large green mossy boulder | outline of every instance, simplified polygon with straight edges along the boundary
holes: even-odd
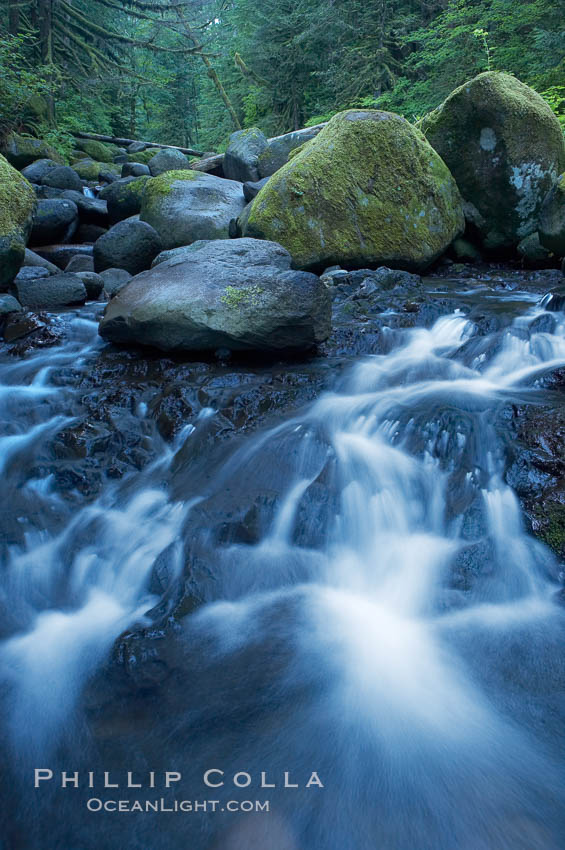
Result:
[[[2,143],[0,147],[0,154],[4,156],[11,165],[20,170],[39,159],[50,159],[59,164],[63,164],[64,160],[55,149],[45,142],[39,139],[31,138],[12,133]]]
[[[479,75],[454,91],[441,106],[423,119],[421,127],[431,144],[444,160],[453,174],[466,204],[466,214],[484,249],[494,253],[511,253],[521,240],[537,229],[537,222],[542,202],[557,177],[565,168],[565,142],[559,122],[546,102],[533,90],[508,74],[488,71]]]
[[[351,110],[336,115],[313,140],[304,145],[263,187],[240,223],[243,235],[277,241],[289,251],[297,268],[316,270],[335,264],[350,268],[384,265],[411,270],[423,270],[440,256],[464,227],[462,202],[454,180],[447,167],[418,130],[402,117],[387,112]]]
[[[112,163],[114,157],[119,151],[117,146],[103,143],[95,140],[83,139],[75,139],[76,146],[86,154],[88,158],[103,163]]]
[[[31,228],[36,202],[36,196],[28,181],[0,155],[0,290],[5,289],[15,278],[24,260],[26,244]]]

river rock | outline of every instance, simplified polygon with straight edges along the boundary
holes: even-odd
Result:
[[[73,274],[66,274],[51,275],[44,279],[38,279],[26,281],[15,281],[14,285],[18,299],[23,306],[34,309],[45,309],[78,304],[83,304],[87,298],[86,289],[80,278]]]
[[[545,248],[559,257],[565,257],[565,172],[558,179],[546,196],[541,207],[539,219],[539,235],[541,243]]]
[[[41,185],[33,184],[34,191],[38,200],[50,200],[62,197],[64,193],[63,189]]]
[[[74,272],[84,284],[87,294],[88,300],[97,300],[101,296],[104,289],[104,279],[98,274],[92,271],[83,271],[79,270]]]
[[[267,183],[254,200],[246,220],[241,223],[242,235],[279,241],[291,254],[296,268],[322,269],[335,263],[349,268],[384,265],[413,270],[424,269],[440,256],[465,227],[461,199],[450,172],[419,131],[399,115],[371,110],[352,110],[336,115],[313,140],[304,145]]]
[[[151,172],[148,166],[142,163],[130,162],[126,162],[122,165],[121,178],[132,176],[135,177],[146,175],[150,176]]]
[[[55,265],[42,257],[38,254],[27,248],[26,247],[23,266],[40,267],[47,269],[50,275],[59,273],[59,268]]]
[[[93,224],[107,228],[109,222],[107,202],[98,198],[89,197],[78,191],[68,190],[63,192],[62,197],[75,203],[77,207],[79,216],[80,223]]]
[[[226,178],[242,182],[250,181],[257,182],[261,177],[259,170],[259,156],[268,146],[267,138],[259,128],[251,128],[234,132],[230,137],[230,141],[223,160],[223,169]]]
[[[291,256],[278,244],[248,239],[228,241],[220,240],[198,242],[191,246],[190,256],[174,257],[135,277],[107,307],[100,326],[100,335],[113,342],[149,345],[165,351],[213,351],[222,348],[238,351],[255,350],[272,351],[309,349],[329,336],[331,329],[331,300],[328,288],[316,275],[291,270]]]
[[[244,197],[247,203],[250,203],[256,197],[259,192],[268,181],[269,177],[266,177],[255,182],[251,181],[244,182],[243,189]]]
[[[60,167],[58,163],[50,159],[39,159],[22,169],[23,176],[33,184],[40,184],[45,176],[53,169]]]
[[[143,196],[149,177],[143,176],[136,178],[132,176],[117,181],[101,190],[98,198],[107,202],[108,218],[111,226],[132,216],[140,213],[141,209]]]
[[[320,131],[320,126],[310,128],[306,128],[277,137],[269,140],[267,145],[260,153],[258,157],[258,170],[260,179],[267,178],[272,175],[286,164],[291,153],[299,147],[316,137]]]
[[[147,146],[144,142],[140,142],[134,141],[127,148],[128,154],[132,154],[139,153],[146,150]]]
[[[112,163],[114,157],[119,149],[114,145],[110,145],[94,140],[77,138],[75,141],[78,148],[82,150],[89,158],[100,163]]]
[[[82,182],[77,172],[69,166],[58,166],[58,167],[48,170],[42,179],[42,185],[64,190],[73,190],[81,192],[82,188]]]
[[[110,268],[121,268],[134,275],[150,268],[152,262],[162,249],[161,239],[156,230],[144,221],[121,221],[110,229],[106,234],[96,241],[93,252],[94,260],[94,271],[100,272]]]
[[[140,218],[153,226],[161,237],[164,249],[187,245],[198,240],[212,240],[228,238],[230,219],[238,217],[245,204],[241,183],[190,170],[165,173],[149,181],[143,194]]]
[[[36,247],[36,253],[58,267],[58,269],[64,270],[74,255],[85,255],[92,256],[93,250],[93,245],[75,244],[55,244],[53,245],[47,245]]]
[[[79,254],[72,257],[65,268],[65,272],[90,272],[94,271],[94,260],[92,255],[83,255]]]
[[[2,294],[0,297],[0,317],[3,317],[13,313],[22,312],[22,305],[12,295]]]
[[[46,278],[50,276],[50,272],[45,268],[38,266],[22,266],[19,271],[15,279],[15,283],[31,280]]]
[[[560,124],[549,106],[541,96],[511,75],[486,71],[455,90],[442,105],[423,120],[422,128],[430,142],[452,171],[467,206],[467,217],[483,248],[492,253],[504,255],[512,252],[523,238],[536,231],[542,202],[559,174],[565,170],[565,143]]]
[[[39,200],[33,221],[33,226],[30,238],[31,245],[48,245],[55,242],[63,243],[70,241],[78,226],[78,209],[74,202],[64,199],[55,199],[51,200]]]
[[[80,243],[94,243],[99,238],[107,232],[107,228],[92,224],[80,224],[76,234],[76,241]]]
[[[4,157],[0,155],[0,290],[6,288],[14,279],[24,260],[26,244],[32,225],[34,211],[36,206],[36,196],[30,184],[17,170],[10,165]]]
[[[63,162],[61,157],[55,149],[42,140],[19,136],[18,134],[12,133],[0,144],[0,152],[8,161],[12,165],[18,169],[22,169],[39,159],[50,159],[60,164]]]
[[[163,173],[175,170],[187,170],[189,161],[186,156],[176,149],[164,149],[157,152],[150,160],[148,167],[152,176],[158,176]]]
[[[544,268],[551,264],[551,252],[541,244],[538,232],[531,234],[520,241],[517,247],[517,252],[526,267],[531,268]]]
[[[101,272],[99,276],[101,277],[103,281],[104,291],[109,298],[114,297],[119,291],[125,287],[132,277],[130,273],[123,269],[111,268]]]

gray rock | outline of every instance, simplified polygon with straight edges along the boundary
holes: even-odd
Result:
[[[261,189],[268,181],[270,177],[266,177],[256,182],[249,181],[245,182],[243,186],[243,192],[245,199],[247,203],[251,202],[257,195]]]
[[[78,255],[85,255],[92,256],[93,249],[92,245],[66,244],[56,244],[43,246],[36,248],[36,253],[51,263],[56,265],[59,269],[64,270],[73,256]]]
[[[107,202],[101,199],[88,197],[81,192],[70,190],[63,191],[62,197],[75,203],[78,209],[80,223],[93,224],[106,228],[109,222]]]
[[[132,142],[127,148],[127,152],[130,154],[138,153],[146,150],[147,146],[144,142]]]
[[[77,271],[73,273],[82,280],[86,290],[88,300],[95,300],[99,299],[103,292],[104,288],[104,279],[99,275],[92,271]]]
[[[50,273],[47,269],[39,266],[27,266],[23,265],[20,269],[15,279],[15,282],[19,282],[29,280],[33,280],[50,277]]]
[[[116,154],[113,158],[113,162],[116,164],[123,164],[127,162],[128,162],[128,154],[124,152],[125,153],[120,153]]]
[[[559,257],[565,257],[565,172],[558,179],[545,197],[541,208],[539,220],[539,233],[541,244],[547,249]]]
[[[51,274],[55,274],[59,273],[59,268],[55,265],[42,257],[38,254],[26,248],[25,253],[24,261],[23,265],[31,267],[41,267],[46,269]]]
[[[59,164],[51,159],[39,159],[22,169],[22,175],[33,184],[40,184],[45,176],[53,169],[59,167]]]
[[[106,309],[99,331],[104,338],[114,342],[148,345],[166,351],[213,351],[222,348],[238,351],[260,350],[264,351],[305,350],[326,339],[331,334],[331,298],[327,286],[314,274],[291,271],[291,256],[277,243],[247,239],[226,241],[218,240],[194,244],[186,254],[174,256],[132,279]]]
[[[137,177],[151,174],[149,167],[145,164],[141,163],[129,162],[125,162],[122,167],[121,177],[123,178],[131,176]]]
[[[550,264],[551,252],[541,244],[539,234],[533,233],[521,240],[517,247],[517,253],[522,259],[525,266],[531,268],[542,268],[546,267]]]
[[[21,312],[23,308],[21,304],[13,296],[4,294],[5,295],[0,295],[0,316],[4,316],[8,315],[12,313]]]
[[[286,164],[292,151],[314,138],[320,131],[320,126],[308,128],[285,134],[270,140],[267,146],[260,154],[258,160],[258,172],[261,179],[271,176],[282,167]]]
[[[82,255],[78,254],[73,256],[65,268],[65,272],[94,272],[94,260],[93,256],[87,255]]]
[[[28,281],[15,281],[14,285],[18,299],[23,306],[34,309],[46,309],[85,303],[87,295],[84,284],[75,274],[66,274],[51,275],[44,279],[39,279]]]
[[[150,178],[145,175],[140,177],[129,177],[121,179],[101,190],[98,197],[107,203],[109,224],[113,225],[132,216],[140,213],[145,188]]]
[[[48,245],[55,242],[64,243],[70,241],[78,226],[78,209],[74,202],[63,199],[55,199],[51,200],[39,200],[33,220],[33,224],[30,239],[31,245]]]
[[[176,149],[170,150],[163,149],[153,156],[149,163],[149,169],[152,176],[158,176],[166,172],[176,170],[185,170],[189,168],[189,162],[186,156]]]
[[[81,177],[69,166],[58,166],[47,171],[41,181],[42,185],[65,190],[74,190],[81,191],[82,187]]]
[[[268,140],[259,128],[251,128],[235,132],[230,137],[230,141],[223,160],[223,168],[226,178],[243,182],[257,182],[262,176],[259,171],[259,156],[268,146]]]
[[[151,180],[147,185],[142,199],[141,220],[151,224],[161,237],[164,249],[174,248],[200,240],[228,239],[230,219],[238,217],[245,204],[241,183],[194,171],[183,171],[175,178],[175,172],[164,174]]]
[[[122,221],[115,225],[95,243],[93,252],[94,262],[94,271],[99,272],[112,268],[124,269],[133,275],[150,268],[152,262],[162,249],[161,239],[153,227],[143,221]]]
[[[63,195],[65,190],[42,185],[32,184],[38,200],[49,200],[61,198]]]
[[[80,224],[76,234],[76,240],[80,243],[94,243],[99,238],[107,232],[107,228],[92,224]]]
[[[132,278],[131,274],[125,270],[113,268],[101,272],[99,276],[102,278],[105,292],[107,296],[111,298],[117,294]]]

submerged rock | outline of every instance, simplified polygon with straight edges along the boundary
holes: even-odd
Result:
[[[535,91],[508,74],[486,71],[455,90],[440,107],[424,118],[422,128],[427,138],[449,167],[467,204],[466,214],[485,250],[502,254],[512,252],[523,238],[535,231],[542,202],[557,177],[565,168],[565,143],[560,125],[548,104]]]
[[[155,228],[162,240],[164,250],[190,244],[198,240],[228,239],[230,220],[239,216],[245,204],[241,183],[190,170],[180,170],[166,173],[152,179],[146,184],[142,199],[140,219]]]
[[[419,131],[398,115],[370,110],[350,110],[334,117],[314,139],[306,144],[261,189],[241,224],[242,235],[278,241],[289,251],[296,266],[305,269],[320,269],[336,264],[351,268],[384,265],[418,271],[423,269],[439,257],[464,227],[462,204],[455,182],[448,169]]]
[[[0,289],[4,288],[13,281],[24,260],[26,244],[31,229],[33,215],[36,204],[36,199],[34,191],[26,179],[0,155]]]
[[[328,289],[315,275],[291,271],[291,256],[278,244],[248,239],[233,241],[205,241],[194,244],[189,256],[173,257],[134,278],[107,307],[98,332],[112,342],[148,345],[166,351],[215,351],[222,348],[238,351],[261,350],[267,351],[306,350],[327,338],[331,331],[331,301]]]

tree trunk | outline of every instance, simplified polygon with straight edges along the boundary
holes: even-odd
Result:
[[[185,154],[192,156],[202,156],[204,152],[188,148],[186,148],[173,145],[169,145],[141,140],[123,138],[119,137],[89,133],[87,132],[78,131],[72,133],[75,137],[95,140],[101,142],[110,143],[121,146],[127,146],[135,142],[143,143],[148,147],[164,149],[175,149],[180,151]]]

